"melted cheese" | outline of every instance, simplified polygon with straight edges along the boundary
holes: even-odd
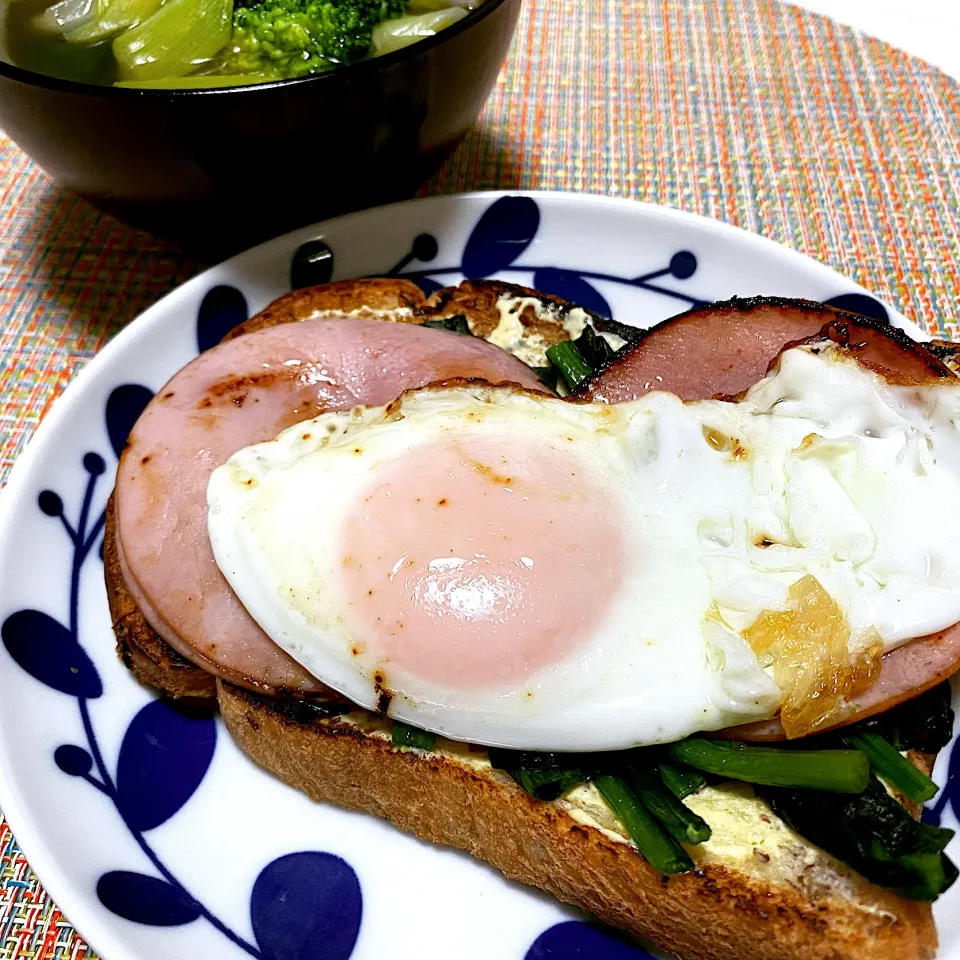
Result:
[[[414,315],[412,308],[408,307],[382,308],[374,308],[364,305],[349,311],[334,309],[317,310],[300,319],[317,319],[343,317],[388,317],[412,319]]]
[[[496,305],[500,318],[496,327],[485,339],[511,353],[523,362],[534,367],[549,365],[545,355],[547,347],[542,336],[526,328],[520,319],[524,311],[528,306],[540,317],[544,316],[544,306],[538,298],[520,298],[500,296]]]
[[[572,341],[581,336],[586,326],[590,326],[593,331],[606,341],[612,350],[616,351],[622,348],[626,343],[624,339],[613,333],[606,331],[597,331],[593,318],[581,308],[575,306],[565,315],[562,325]]]
[[[500,318],[494,330],[485,338],[490,342],[513,354],[522,361],[533,367],[547,366],[549,362],[546,357],[547,345],[542,336],[526,327],[520,318],[528,307],[538,318],[560,325],[572,341],[581,336],[586,326],[590,326],[615,352],[627,344],[624,339],[611,332],[597,331],[592,317],[580,307],[573,307],[561,316],[561,312],[558,308],[535,297],[516,297],[501,294],[496,305]]]

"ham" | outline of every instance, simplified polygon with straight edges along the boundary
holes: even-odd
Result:
[[[797,342],[828,338],[853,350],[861,363],[876,370],[892,382],[910,385],[954,375],[941,359],[897,329],[816,303],[775,298],[757,298],[750,300],[735,300],[696,309],[668,320],[651,329],[637,345],[622,354],[583,385],[575,396],[610,403],[626,402],[654,390],[670,391],[687,400],[736,397],[761,379],[784,348]],[[960,623],[941,633],[914,640],[884,655],[879,680],[851,702],[846,724],[880,713],[935,686],[960,668]],[[778,719],[731,728],[718,735],[744,740],[778,740],[785,736]]]
[[[774,298],[756,298],[749,300],[734,300],[695,309],[651,328],[636,346],[618,354],[610,365],[582,384],[575,396],[610,403],[627,402],[655,389],[671,392],[686,400],[736,397],[764,377],[769,366],[785,346],[818,335],[821,331],[858,349],[858,359],[898,382],[917,382],[953,375],[943,362],[898,329],[812,302]]]
[[[181,370],[157,393],[134,427],[120,461],[115,492],[118,554],[126,586],[151,626],[171,647],[208,672],[255,690],[321,696],[329,691],[268,639],[235,596],[215,563],[207,531],[206,489],[211,472],[242,447],[270,439],[285,428],[326,411],[387,403],[404,391],[447,379],[472,378],[542,390],[541,382],[525,364],[485,341],[441,330],[369,319],[335,318],[275,326],[224,342],[204,353]]]

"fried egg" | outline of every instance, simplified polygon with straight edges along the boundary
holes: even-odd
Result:
[[[788,349],[775,369],[739,402],[683,401],[662,391],[620,405],[576,404],[515,388],[462,385],[416,390],[385,406],[322,415],[235,454],[212,474],[208,489],[209,533],[218,565],[239,598],[268,635],[315,676],[360,705],[461,741],[532,750],[603,750],[674,741],[685,736],[775,715],[788,695],[772,645],[757,643],[758,629],[778,610],[841,625],[842,652],[853,664],[960,621],[960,529],[932,519],[935,506],[960,502],[960,384],[894,387],[831,345]],[[824,602],[797,606],[797,587],[811,583]]]

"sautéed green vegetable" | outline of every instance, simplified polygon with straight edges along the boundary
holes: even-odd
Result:
[[[196,89],[250,84],[311,75],[398,50],[436,33],[463,18],[478,0],[157,0],[8,0],[5,19],[6,45],[15,64],[52,76],[131,88]]]

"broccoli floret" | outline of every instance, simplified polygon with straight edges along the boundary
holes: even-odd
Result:
[[[280,78],[292,78],[325,71],[339,64],[349,64],[365,56],[369,51],[373,27],[385,19],[402,16],[409,0],[262,0],[251,4],[234,8],[232,49],[228,51],[219,72],[234,74],[260,73]]]

